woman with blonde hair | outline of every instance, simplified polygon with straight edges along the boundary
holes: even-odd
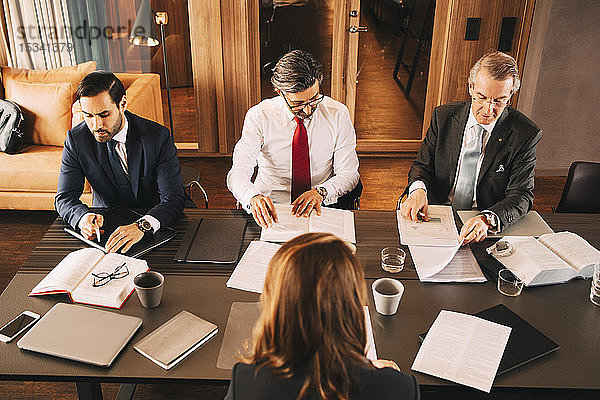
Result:
[[[414,377],[402,373],[393,361],[378,360],[371,363],[365,356],[367,337],[363,305],[367,305],[366,288],[362,267],[345,242],[330,234],[312,233],[300,236],[284,244],[270,262],[261,299],[261,315],[255,327],[254,355],[233,367],[231,382],[225,399],[419,399],[418,385]]]

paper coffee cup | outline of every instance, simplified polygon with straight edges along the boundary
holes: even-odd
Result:
[[[158,306],[161,302],[164,283],[164,276],[158,272],[152,271],[147,271],[137,275],[134,279],[134,285],[136,292],[143,307],[148,308],[153,308]]]
[[[372,291],[377,312],[383,315],[392,315],[396,313],[402,296],[404,291],[404,286],[400,281],[390,278],[381,278],[372,283]]]

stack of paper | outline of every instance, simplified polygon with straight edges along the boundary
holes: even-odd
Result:
[[[485,282],[486,280],[470,248],[462,248],[458,240],[458,235],[451,206],[429,206],[427,214],[428,220],[415,222],[405,218],[397,211],[398,228],[402,244],[408,245],[420,281],[425,282]]]
[[[230,278],[226,283],[227,287],[258,293],[262,293],[265,279],[269,263],[271,259],[282,245],[260,241],[252,241],[249,245],[232,274]]]
[[[416,371],[422,372],[481,390],[489,393],[509,338],[512,328],[473,316],[450,311],[442,310],[432,325],[425,338],[411,368]]]
[[[354,215],[351,211],[322,207],[320,217],[313,211],[308,218],[302,217],[297,217],[291,214],[292,206],[279,204],[275,206],[278,218],[278,222],[268,229],[262,229],[260,239],[264,241],[279,242],[284,242],[294,238],[304,233],[317,232],[324,232],[333,234],[345,241],[356,244]]]

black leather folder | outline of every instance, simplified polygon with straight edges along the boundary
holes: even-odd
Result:
[[[130,224],[139,219],[143,215],[133,210],[120,208],[109,208],[107,209],[90,209],[91,212],[103,215],[104,219],[102,230],[101,239],[98,243],[97,239],[89,240],[83,237],[78,231],[71,228],[64,228],[65,231],[91,246],[106,252],[105,248],[107,240],[117,227]],[[157,233],[145,235],[140,241],[136,243],[124,254],[128,256],[136,258],[161,245],[172,239],[176,234],[175,230],[168,228],[161,228]]]
[[[503,304],[500,304],[475,314],[477,317],[503,325],[508,326],[512,328],[507,345],[500,363],[496,376],[511,370],[534,360],[552,352],[560,348],[560,346],[516,314]],[[420,342],[424,340],[426,333],[419,335]]]
[[[245,232],[247,222],[245,218],[201,218],[190,224],[186,232],[175,257],[175,262],[206,263],[220,263],[225,264],[232,263],[236,263],[238,260]]]

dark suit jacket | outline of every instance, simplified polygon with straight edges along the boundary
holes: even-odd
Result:
[[[68,132],[63,151],[55,207],[60,216],[68,223],[75,228],[83,215],[89,211],[88,207],[79,200],[84,188],[84,179],[87,178],[93,190],[93,207],[112,207],[123,206],[147,210],[147,214],[157,218],[163,227],[169,226],[183,211],[185,200],[180,167],[175,146],[167,128],[129,112],[124,111],[129,124],[126,145],[129,176],[137,204],[131,205],[124,204],[119,195],[118,187],[111,169],[105,144],[97,142],[84,121]]]
[[[498,215],[503,229],[516,221],[530,210],[533,204],[534,170],[536,159],[536,147],[541,138],[541,129],[526,116],[514,108],[506,107],[498,119],[487,143],[476,187],[477,206],[480,210],[489,209]],[[448,195],[453,186],[460,153],[463,135],[470,111],[470,102],[458,102],[437,107],[433,113],[430,126],[424,139],[417,157],[410,170],[407,189],[415,180],[421,180],[426,184],[429,204],[443,204],[447,202]]]
[[[296,399],[303,385],[306,375],[306,371],[291,378],[283,378],[273,375],[268,368],[256,368],[256,365],[238,363],[233,367],[231,382],[225,400],[242,400],[246,399],[275,400]],[[356,367],[351,370],[351,375],[356,386],[351,390],[350,396],[351,400],[372,399],[383,400],[420,399],[419,385],[414,377],[397,371],[391,368],[378,369],[372,366]],[[310,395],[305,399],[315,399],[319,396]]]

